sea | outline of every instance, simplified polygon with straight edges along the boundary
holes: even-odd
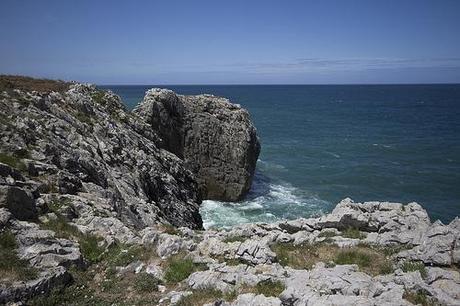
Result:
[[[180,94],[188,95],[206,93],[226,97],[248,110],[257,129],[262,146],[252,187],[244,202],[234,203],[204,200],[201,211],[205,227],[231,227],[236,224],[251,222],[274,222],[280,220],[317,216],[330,212],[340,200],[349,197],[356,202],[373,201],[417,202],[425,208],[433,221],[439,219],[446,224],[460,214],[460,85],[439,85],[224,85],[156,85],[122,86],[108,85],[99,87],[112,90],[121,97],[129,110],[141,101],[147,89],[154,87],[168,88]]]

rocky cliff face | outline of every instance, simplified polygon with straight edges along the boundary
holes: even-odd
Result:
[[[238,105],[230,103],[227,99],[210,95],[188,96],[180,96],[169,90],[161,89],[150,89],[141,104],[136,107],[134,113],[144,119],[159,135],[162,140],[162,147],[184,159],[185,163],[196,175],[204,199],[210,199],[228,201],[240,201],[250,189],[260,148],[256,130],[250,120],[248,112]]]
[[[109,92],[98,91],[94,86],[81,84],[69,84],[68,89],[61,92],[41,93],[16,90],[3,92],[0,101],[1,118],[0,123],[2,132],[0,149],[4,162],[14,163],[24,167],[23,172],[26,176],[26,181],[16,188],[29,189],[35,196],[35,201],[39,200],[41,194],[65,194],[85,197],[92,202],[106,203],[104,214],[117,218],[130,227],[139,229],[166,221],[176,226],[188,226],[192,228],[201,228],[202,222],[198,211],[200,202],[194,176],[177,156],[155,145],[158,139],[154,131],[135,116],[127,112],[119,97]],[[13,187],[3,187],[11,197]],[[79,212],[74,208],[73,215],[80,216]],[[28,217],[32,217],[33,210],[28,210]],[[22,208],[20,214],[27,213]]]

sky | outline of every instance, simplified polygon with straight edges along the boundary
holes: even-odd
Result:
[[[214,0],[122,1],[84,0],[74,1],[56,0],[0,0],[0,74],[15,74],[105,84],[324,84],[411,83],[460,83],[460,0],[394,0],[378,1],[330,0],[312,1],[236,0],[226,1]]]

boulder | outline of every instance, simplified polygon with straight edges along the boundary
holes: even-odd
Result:
[[[2,185],[4,186],[0,186],[0,208],[3,207],[8,209],[17,219],[22,220],[29,220],[37,218],[37,210],[35,205],[35,201],[31,193],[21,188],[14,186],[6,186]]]
[[[147,91],[143,101],[137,106],[133,112],[138,115],[156,131],[162,140],[162,147],[183,159],[191,170],[196,174],[200,189],[204,199],[209,199],[227,201],[237,201],[242,199],[250,189],[258,156],[260,152],[260,146],[255,127],[250,120],[249,113],[238,105],[232,103],[227,99],[210,95],[186,96],[177,95],[170,90],[154,88]]]

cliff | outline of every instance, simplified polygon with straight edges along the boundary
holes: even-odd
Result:
[[[151,89],[134,112],[127,111],[117,95],[97,89],[92,85],[13,77],[0,77],[0,304],[22,301],[27,305],[368,305],[458,305],[460,298],[460,224],[458,217],[447,226],[438,221],[433,223],[420,205],[382,202],[355,203],[350,199],[342,200],[331,213],[317,218],[301,219],[268,224],[249,224],[236,226],[229,230],[202,230],[198,208],[202,197],[237,199],[249,188],[260,145],[246,111],[222,98],[210,96],[181,96],[167,90]]]
[[[162,147],[182,158],[186,164],[196,175],[199,186],[204,199],[209,199],[227,201],[237,201],[242,199],[250,189],[260,148],[259,142],[255,128],[250,120],[248,112],[238,105],[230,103],[227,99],[210,95],[188,96],[180,96],[169,90],[161,89],[151,89],[146,94],[145,98],[136,108],[134,112],[150,124],[153,130],[158,132],[162,140]]]

